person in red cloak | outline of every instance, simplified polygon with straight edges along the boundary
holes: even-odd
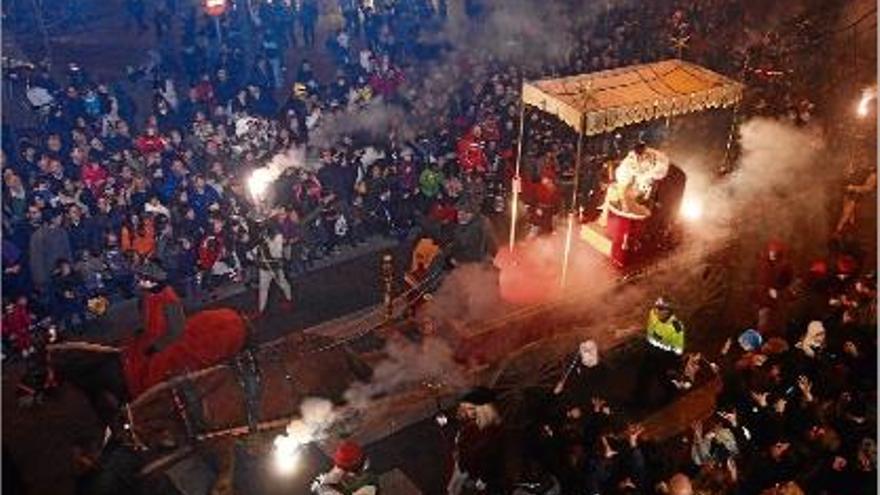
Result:
[[[482,128],[476,124],[471,130],[459,139],[456,146],[458,162],[462,172],[466,173],[476,171],[484,174],[488,168],[489,163],[484,150],[485,145]]]
[[[787,248],[783,243],[777,240],[771,240],[762,252],[758,265],[758,282],[755,297],[758,308],[758,331],[766,338],[773,336],[781,336],[784,324],[786,293],[795,278],[793,268],[786,254]]]
[[[123,364],[127,386],[132,397],[136,397],[146,389],[150,383],[150,363],[152,358],[184,334],[186,319],[181,301],[171,286],[167,284],[167,274],[161,267],[149,261],[137,271],[138,288],[142,291],[139,307],[143,326],[137,330],[133,339],[123,352]]]
[[[148,262],[138,270],[138,285],[143,291],[140,303],[140,309],[143,326],[136,338],[135,344],[144,354],[148,356],[161,351],[167,347],[183,334],[186,319],[182,303],[175,291],[167,282],[167,275],[163,269],[154,263]]]
[[[143,326],[125,346],[122,353],[123,370],[129,397],[134,399],[155,385],[180,374],[207,368],[230,358],[244,347],[248,334],[246,321],[235,310],[224,308],[201,310],[188,319],[184,313],[181,300],[167,281],[167,275],[159,265],[149,262],[137,270],[138,285],[142,292],[140,304]]]

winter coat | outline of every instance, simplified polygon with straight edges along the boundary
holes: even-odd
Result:
[[[165,144],[163,139],[159,136],[148,136],[144,135],[137,139],[134,146],[140,154],[158,153],[164,150]]]
[[[220,195],[214,188],[209,185],[205,185],[204,189],[200,192],[193,188],[189,193],[189,199],[191,205],[200,219],[205,219],[207,216],[208,209],[211,204],[220,202]]]
[[[32,234],[29,246],[30,269],[34,284],[38,287],[45,287],[49,281],[58,261],[62,259],[71,259],[71,246],[67,231],[62,228],[43,225]]]
[[[76,272],[72,271],[65,275],[57,273],[52,278],[53,300],[52,309],[59,318],[82,311],[85,308],[83,296],[83,282],[80,276]]]
[[[156,246],[154,229],[152,220],[144,220],[144,225],[140,228],[136,229],[132,232],[128,227],[123,227],[120,238],[122,250],[128,252],[133,252],[143,258],[149,258],[155,251]]]
[[[426,198],[433,198],[440,192],[444,179],[442,172],[434,170],[430,168],[426,168],[420,175],[419,180],[420,191]]]
[[[108,173],[106,169],[97,163],[91,163],[85,165],[81,170],[81,181],[91,190],[94,195],[98,196],[103,192],[103,188],[108,178]]]
[[[21,351],[31,347],[31,337],[30,333],[31,317],[27,305],[16,304],[12,311],[4,314],[2,320],[2,334],[4,338],[10,339],[16,350]]]
[[[67,230],[70,243],[71,251],[75,254],[90,248],[90,243],[92,236],[89,226],[83,221],[81,221],[77,224],[71,223],[67,225]]]

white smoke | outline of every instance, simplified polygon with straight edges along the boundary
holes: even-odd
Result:
[[[338,416],[331,401],[322,398],[310,397],[303,400],[300,406],[300,417],[290,423],[286,429],[286,435],[292,440],[301,444],[324,438],[327,432],[338,418]]]
[[[506,63],[512,63],[522,68],[536,68],[548,63],[558,64],[566,61],[575,43],[574,35],[577,30],[587,28],[589,23],[593,22],[600,11],[608,6],[595,2],[547,2],[538,0],[481,1],[483,11],[476,20],[464,19],[449,19],[441,36],[460,54],[479,54],[485,58]]]
[[[300,406],[300,416],[289,423],[284,434],[277,435],[273,443],[273,455],[277,469],[283,473],[288,473],[296,468],[302,448],[309,443],[322,440],[328,437],[331,430],[340,418],[331,401],[321,398],[310,397],[303,400]]]
[[[370,414],[377,414],[374,408],[378,399],[420,386],[429,387],[434,390],[457,391],[468,385],[464,370],[455,362],[452,349],[441,339],[429,336],[418,343],[402,340],[389,341],[384,350],[386,358],[373,368],[372,378],[368,383],[356,382],[342,395],[346,403],[340,407],[334,406],[329,400],[320,398],[307,398],[300,404],[300,416],[289,423],[284,434],[276,436],[274,453],[279,470],[288,471],[297,463],[301,447],[309,443],[326,439],[344,430],[349,435],[357,428],[357,418]]]
[[[466,378],[463,370],[459,364],[455,362],[452,350],[446,342],[436,337],[427,336],[419,343],[410,342],[405,340],[395,340],[388,343],[385,349],[386,358],[374,367],[372,379],[366,383],[355,383],[343,394],[348,405],[359,410],[366,410],[374,400],[403,390],[418,384],[455,389],[465,386]]]
[[[323,116],[317,128],[311,132],[309,140],[311,145],[321,148],[330,147],[338,143],[345,137],[356,137],[369,141],[378,141],[387,139],[390,132],[395,132],[400,141],[410,140],[415,136],[408,113],[399,105],[386,103],[377,98],[362,106],[352,109],[348,109]]]
[[[307,167],[306,150],[305,146],[293,146],[285,150],[276,154],[263,166],[256,169],[252,173],[269,182],[275,182],[288,168],[302,168]]]
[[[790,123],[764,118],[755,118],[742,124],[739,129],[742,154],[736,170],[719,181],[712,177],[711,168],[694,160],[684,161],[681,165],[688,176],[687,193],[700,196],[704,207],[704,219],[689,230],[686,240],[696,248],[706,251],[721,242],[728,242],[733,238],[752,245],[755,251],[770,238],[776,238],[802,249],[811,249],[827,240],[829,185],[840,173],[825,156],[824,144],[814,129],[797,128]],[[701,155],[698,148],[690,157]]]

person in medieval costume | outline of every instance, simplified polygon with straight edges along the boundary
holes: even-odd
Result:
[[[311,492],[317,495],[378,495],[379,491],[378,477],[369,470],[369,463],[361,446],[350,440],[345,440],[337,448],[333,456],[333,466],[329,471],[318,476],[312,485]]]
[[[453,455],[453,471],[447,486],[447,495],[459,495],[475,493],[502,493],[504,488],[504,436],[502,419],[496,407],[496,395],[491,389],[476,387],[461,397],[457,413],[460,424],[455,440]]]
[[[185,327],[186,319],[182,302],[173,288],[168,282],[167,274],[156,262],[147,262],[137,270],[138,287],[142,290],[140,305],[142,325],[138,332],[137,345],[144,354],[149,355],[160,352],[170,345],[182,335]]]
[[[435,259],[441,252],[440,248],[434,240],[428,237],[424,237],[417,242],[414,248],[412,255],[411,267],[404,276],[404,280],[407,290],[407,301],[410,306],[410,310],[414,312],[422,302],[430,299],[430,292],[424,287],[420,285],[430,279]]]
[[[554,388],[554,394],[563,397],[566,402],[575,402],[579,399],[589,396],[597,381],[598,376],[601,372],[599,368],[599,357],[598,346],[594,340],[589,339],[579,343],[577,351],[572,357]]]
[[[652,195],[655,183],[665,178],[669,170],[669,159],[665,154],[656,149],[648,147],[644,142],[639,142],[626,156],[615,171],[615,181],[620,184],[634,184],[642,198],[647,199]]]
[[[280,231],[273,225],[266,225],[265,231],[254,250],[254,254],[259,271],[258,288],[258,314],[262,315],[266,309],[270,289],[273,281],[281,290],[288,304],[292,301],[292,290],[284,271],[284,238]]]
[[[670,166],[668,157],[658,150],[649,147],[641,141],[628,153],[614,172],[614,182],[607,188],[605,200],[601,208],[602,214],[599,221],[600,225],[604,225],[606,220],[609,207],[613,203],[618,210],[643,216],[650,214],[650,203],[655,190],[655,184],[667,176]]]

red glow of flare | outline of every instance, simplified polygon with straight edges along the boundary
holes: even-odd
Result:
[[[500,270],[499,279],[499,291],[501,298],[508,302],[519,305],[535,304],[545,302],[552,299],[558,295],[560,290],[559,278],[560,263],[549,263],[519,246],[513,250],[500,249],[494,260],[495,266]]]

